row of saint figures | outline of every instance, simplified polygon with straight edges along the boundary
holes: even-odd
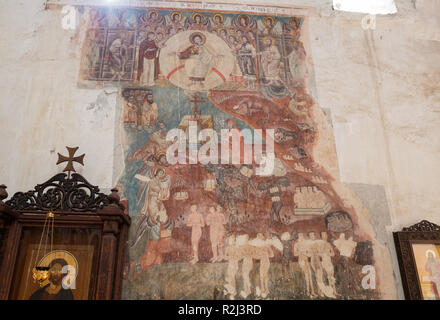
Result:
[[[233,68],[230,74],[226,74],[223,87],[231,89],[239,89],[254,90],[261,86],[285,87],[292,93],[296,87],[304,87],[304,80],[307,74],[307,69],[305,61],[306,53],[303,44],[299,39],[299,33],[277,33],[271,29],[261,29],[248,27],[245,22],[241,22],[242,26],[232,25],[228,28],[212,28],[208,30],[204,29],[187,27],[202,35],[198,42],[196,37],[190,38],[190,44],[179,53],[180,58],[190,48],[196,48],[186,59],[197,59],[203,62],[199,65],[199,69],[210,70],[219,66],[211,57],[218,56],[211,50],[203,50],[209,46],[203,38],[204,31],[212,33],[224,40],[233,57]],[[171,74],[163,74],[159,59],[161,53],[175,35],[188,29],[171,24],[165,33],[162,29],[168,26],[154,21],[137,30],[121,29],[90,29],[85,43],[85,79],[90,80],[119,81],[128,81],[144,86],[164,85]],[[273,18],[266,17],[264,25],[272,24]],[[204,83],[201,79],[198,83],[203,90]],[[201,51],[206,58],[200,60]],[[200,75],[200,70],[191,71]],[[242,16],[240,21],[247,20]],[[185,69],[186,73],[192,73]]]

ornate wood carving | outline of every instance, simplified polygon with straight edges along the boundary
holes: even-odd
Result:
[[[17,192],[10,200],[6,201],[6,206],[12,210],[31,210],[54,211],[61,210],[65,211],[84,212],[90,211],[95,212],[105,206],[116,202],[121,209],[125,208],[119,204],[119,199],[115,199],[99,192],[99,188],[90,184],[84,177],[77,173],[73,173],[70,179],[66,173],[59,173],[44,183],[36,185],[35,189],[27,192]]]
[[[67,147],[69,154],[68,158],[59,154],[58,163],[68,162],[65,172],[57,174],[47,181],[37,185],[34,189],[27,192],[17,192],[8,201],[4,201],[8,196],[5,185],[0,185],[0,228],[7,224],[7,229],[4,234],[0,234],[0,296],[0,300],[11,298],[11,285],[18,257],[22,249],[19,245],[23,242],[24,228],[43,228],[47,212],[52,211],[55,215],[55,228],[70,229],[88,229],[97,230],[100,236],[96,259],[97,263],[93,276],[94,281],[92,294],[95,299],[119,299],[121,295],[123,264],[128,232],[128,227],[132,220],[125,213],[125,207],[121,204],[117,189],[112,189],[110,195],[102,194],[98,187],[92,185],[80,174],[74,173],[73,162],[83,163],[84,155],[73,157],[78,147],[72,148]]]
[[[8,196],[8,194],[6,190],[7,187],[3,184],[1,185],[0,186],[0,202],[2,205],[4,198],[5,200]]]
[[[404,231],[427,231],[425,232],[434,231],[440,231],[440,226],[430,222],[426,220],[422,220],[422,221],[409,227],[406,227],[401,230]]]

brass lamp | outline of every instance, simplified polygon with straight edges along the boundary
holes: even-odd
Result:
[[[41,261],[38,260],[40,255],[40,251],[42,251],[44,257],[46,252],[48,253],[53,251],[53,246],[54,224],[54,213],[48,211],[45,221],[38,248],[33,270],[33,275],[34,283],[37,282],[39,283],[40,287],[43,286],[44,282],[48,279],[50,266],[46,265],[39,265]],[[50,237],[50,246],[48,251],[48,243]],[[42,250],[42,246],[44,240],[44,247],[43,252]]]

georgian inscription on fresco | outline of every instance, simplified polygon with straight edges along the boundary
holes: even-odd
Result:
[[[146,9],[91,9],[79,80],[80,84],[95,85],[110,84],[120,86],[122,106],[121,132],[124,166],[116,183],[133,219],[127,250],[123,296],[129,299],[209,299],[376,298],[379,292],[362,287],[362,267],[374,264],[372,242],[359,225],[357,211],[347,207],[332,186],[333,178],[315,160],[313,156],[319,134],[315,114],[320,111],[307,89],[309,70],[304,28],[307,19],[302,17]],[[217,153],[225,156],[222,161],[200,162],[200,154],[212,156]],[[185,161],[170,162],[170,147],[182,153]],[[258,170],[264,162],[271,162],[271,171],[263,174]],[[232,134],[223,145],[220,138],[224,132]],[[251,150],[250,158],[245,156],[245,150]],[[170,138],[170,132],[178,133]]]

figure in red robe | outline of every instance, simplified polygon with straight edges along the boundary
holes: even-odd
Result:
[[[159,72],[159,59],[158,55],[159,49],[154,40],[155,33],[149,32],[146,39],[141,42],[139,50],[139,60],[138,75],[138,79],[141,85],[149,86],[153,86],[158,78]]]

